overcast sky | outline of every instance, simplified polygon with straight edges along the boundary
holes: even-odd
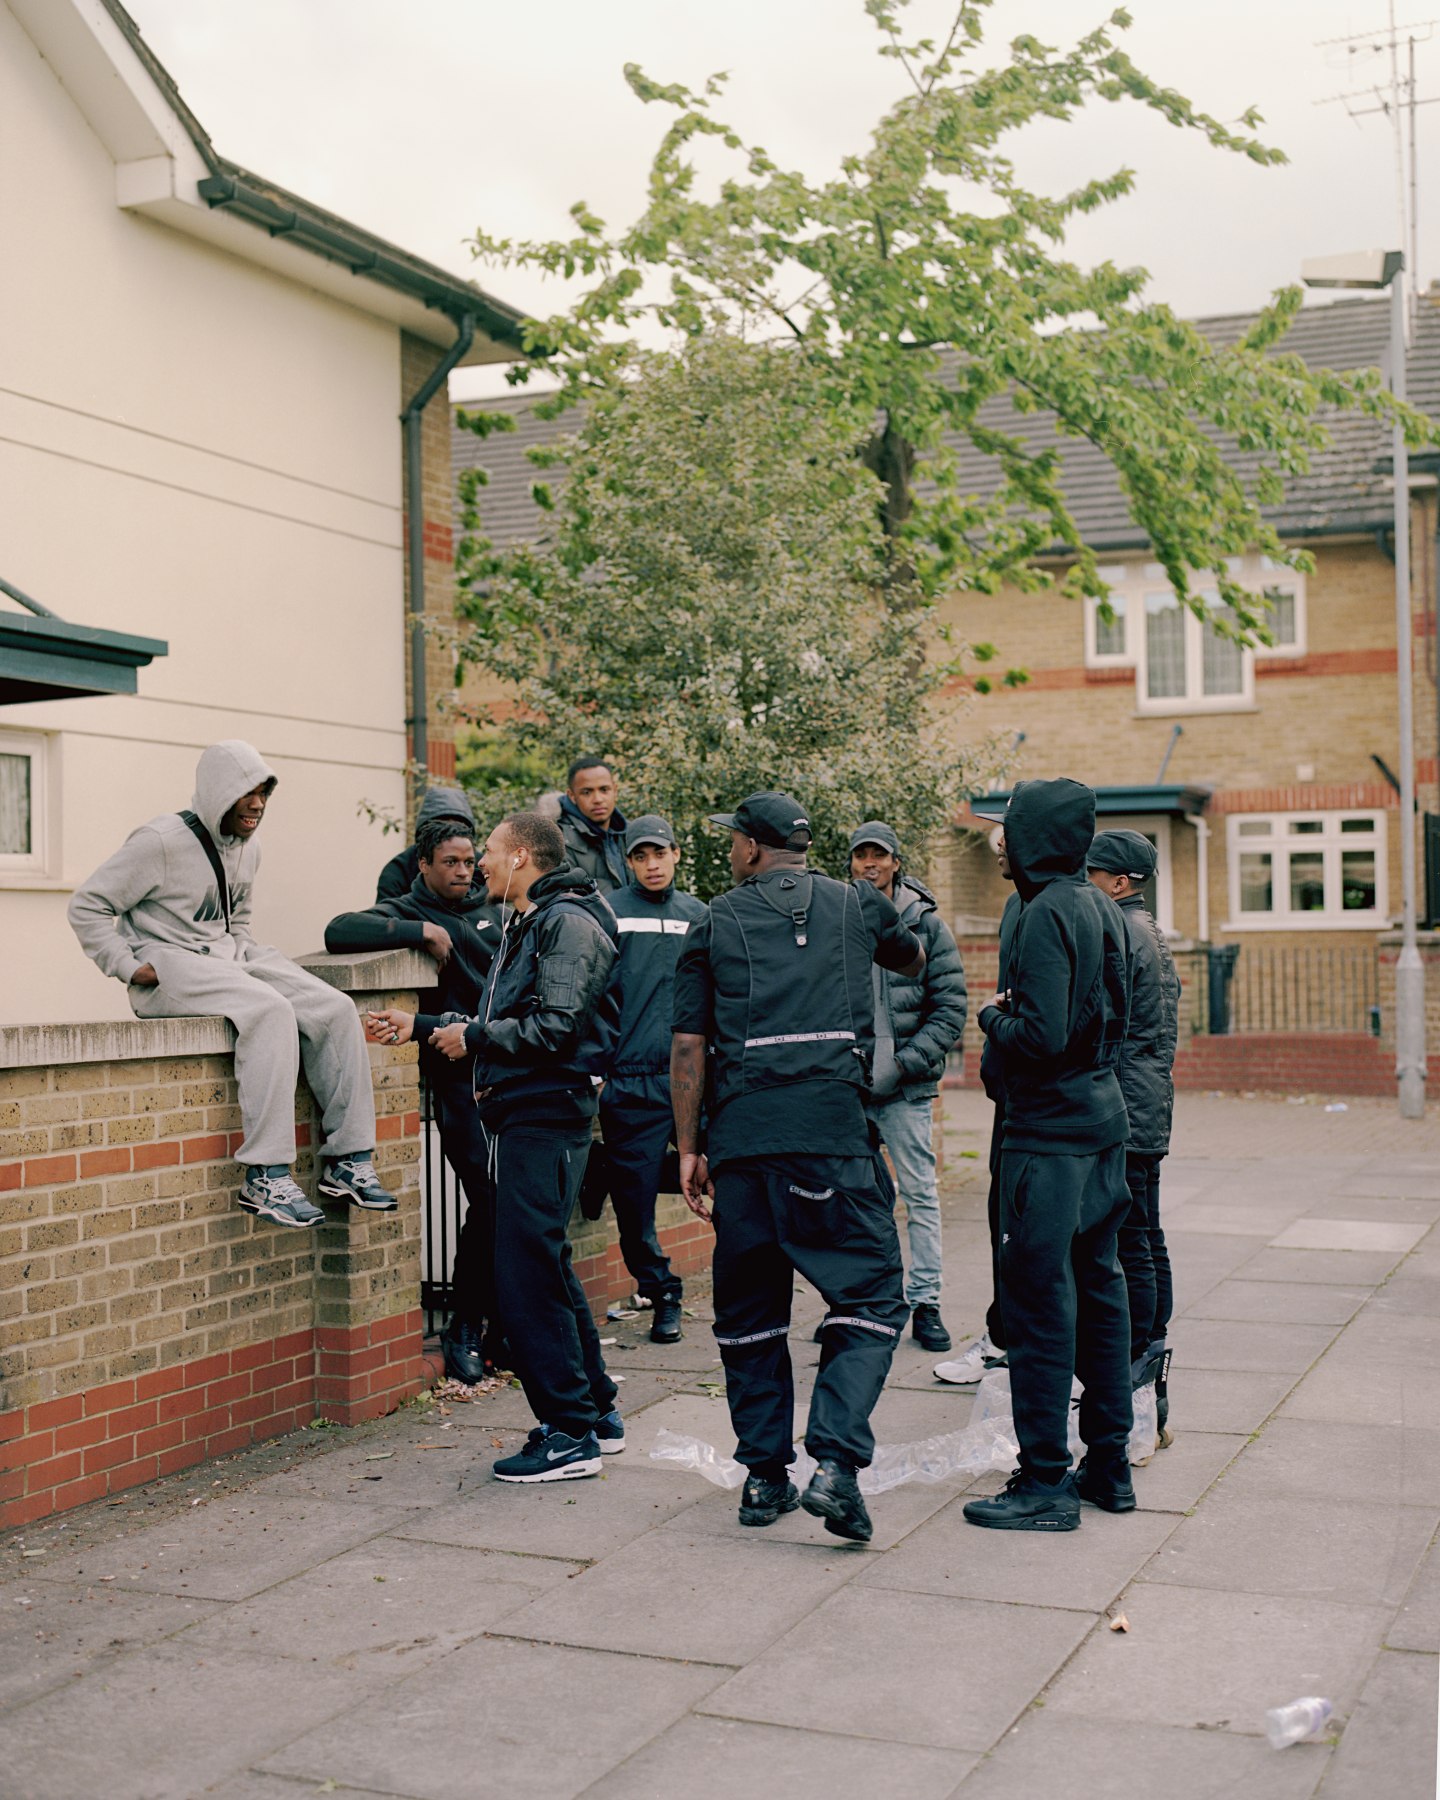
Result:
[[[563,295],[526,272],[476,266],[464,242],[473,231],[539,238],[568,232],[568,206],[581,197],[611,223],[629,222],[641,209],[648,162],[667,115],[633,99],[622,77],[630,59],[658,78],[699,85],[711,71],[730,71],[726,115],[782,164],[824,178],[847,151],[864,147],[871,124],[900,92],[897,66],[875,56],[876,34],[856,0],[549,0],[523,8],[488,0],[126,0],[139,25],[222,153],[481,285],[525,310],[554,311]],[[1190,316],[1251,308],[1296,275],[1301,257],[1397,242],[1395,144],[1384,116],[1354,122],[1324,97],[1388,80],[1388,60],[1315,43],[1385,27],[1385,0],[1134,0],[1126,47],[1142,68],[1227,122],[1254,103],[1267,119],[1262,133],[1290,156],[1289,166],[1271,170],[1216,152],[1131,105],[1098,107],[1076,127],[1037,127],[1019,154],[1023,173],[1053,190],[1126,164],[1139,173],[1136,194],[1079,225],[1068,247],[1077,258],[1148,267],[1154,294]],[[1025,30],[1051,43],[1067,43],[1106,16],[1104,0],[998,0],[992,16],[996,42]],[[1440,181],[1423,186],[1440,140],[1440,107],[1420,108],[1420,276],[1440,272]],[[1420,97],[1440,96],[1440,39],[1417,49]],[[950,16],[945,0],[913,0],[912,18],[936,29]],[[458,394],[494,391],[484,373],[461,372]],[[1400,0],[1402,25],[1430,11]]]

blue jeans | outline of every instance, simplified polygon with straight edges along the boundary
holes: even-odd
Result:
[[[906,1208],[909,1266],[905,1288],[906,1303],[912,1308],[920,1304],[938,1304],[941,1295],[942,1263],[941,1217],[936,1181],[936,1162],[933,1144],[933,1098],[911,1099],[898,1095],[867,1106],[868,1115],[877,1127],[894,1167],[898,1192]]]

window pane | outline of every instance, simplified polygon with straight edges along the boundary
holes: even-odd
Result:
[[[1235,695],[1243,693],[1244,681],[1243,649],[1240,645],[1222,636],[1207,622],[1202,626],[1203,648],[1203,693],[1208,696]],[[1221,607],[1214,609],[1221,618],[1233,621],[1233,612],[1228,608]]]
[[[1296,853],[1290,857],[1290,907],[1293,912],[1319,912],[1325,910],[1323,855],[1317,852]]]
[[[1296,624],[1296,598],[1294,592],[1276,587],[1267,587],[1264,591],[1265,598],[1270,602],[1271,608],[1268,621],[1276,646],[1293,646],[1297,643]]]
[[[1320,834],[1323,830],[1323,821],[1316,819],[1292,819],[1289,823],[1288,828],[1289,832],[1296,835],[1311,834]]]
[[[1376,829],[1376,821],[1370,817],[1353,817],[1342,819],[1340,828],[1343,833],[1373,833]]]
[[[31,759],[27,755],[0,754],[0,855],[28,855],[32,853],[31,832]]]
[[[1097,655],[1124,655],[1126,648],[1125,619],[1125,601],[1123,595],[1111,594],[1110,603],[1115,618],[1109,624],[1097,609],[1095,621],[1095,645]]]
[[[1246,852],[1240,856],[1240,910],[1244,913],[1267,913],[1273,911],[1272,860],[1269,853]]]
[[[1125,564],[1097,565],[1097,572],[1101,580],[1108,586],[1112,587],[1123,585],[1130,571]]]
[[[1349,850],[1342,853],[1342,909],[1346,911],[1373,911],[1377,905],[1376,882],[1376,859],[1373,851]]]
[[[1244,836],[1270,836],[1272,828],[1272,823],[1270,819],[1240,820],[1237,826],[1237,834]]]
[[[1172,593],[1147,593],[1145,597],[1146,621],[1147,691],[1149,698],[1185,697],[1186,690],[1184,613]]]

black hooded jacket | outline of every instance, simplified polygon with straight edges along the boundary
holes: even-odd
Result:
[[[1008,953],[1008,1005],[981,1009],[980,1023],[997,1055],[1005,1097],[1004,1149],[1083,1156],[1126,1141],[1127,1119],[1117,1073],[1129,1008],[1129,959],[1124,924],[1117,907],[1088,880],[1084,862],[1094,834],[1094,793],[1087,786],[1063,779],[1017,783],[1004,823],[1007,856],[1021,904]]]
[[[619,890],[630,885],[630,874],[624,851],[626,821],[618,810],[612,813],[606,827],[600,827],[582,813],[567,794],[561,797],[558,823],[565,843],[567,860],[576,868],[592,877],[602,893]]]
[[[1146,909],[1141,893],[1127,895],[1117,903],[1124,924],[1131,958],[1132,991],[1129,1024],[1121,1058],[1119,1077],[1129,1122],[1129,1152],[1158,1157],[1168,1153],[1173,1105],[1173,1065],[1176,1049],[1181,982],[1168,946],[1157,924]]]
[[[433,819],[454,819],[474,841],[476,825],[472,805],[462,789],[436,787],[428,790],[421,801],[416,815],[416,827]],[[418,853],[413,842],[384,865],[377,882],[376,902],[398,898],[408,895],[419,873]],[[471,888],[483,901],[485,897],[484,882],[479,870],[477,856],[477,865]],[[482,846],[476,843],[477,852]]]
[[[619,1012],[609,978],[616,956],[616,918],[592,878],[567,863],[539,878],[529,891],[530,908],[512,915],[481,995],[478,1016],[468,1022],[464,1041],[475,1056],[474,1083],[482,1118],[493,1128],[520,1123],[568,1123],[595,1116],[597,1079],[605,1074],[613,1049]]]

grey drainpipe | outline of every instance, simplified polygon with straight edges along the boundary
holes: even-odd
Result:
[[[474,337],[475,315],[467,313],[460,318],[457,340],[404,408],[401,417],[404,445],[405,514],[408,526],[409,605],[411,657],[411,711],[412,755],[421,772],[416,777],[416,805],[425,790],[428,764],[427,695],[424,619],[425,605],[421,425],[424,409],[471,346]]]

